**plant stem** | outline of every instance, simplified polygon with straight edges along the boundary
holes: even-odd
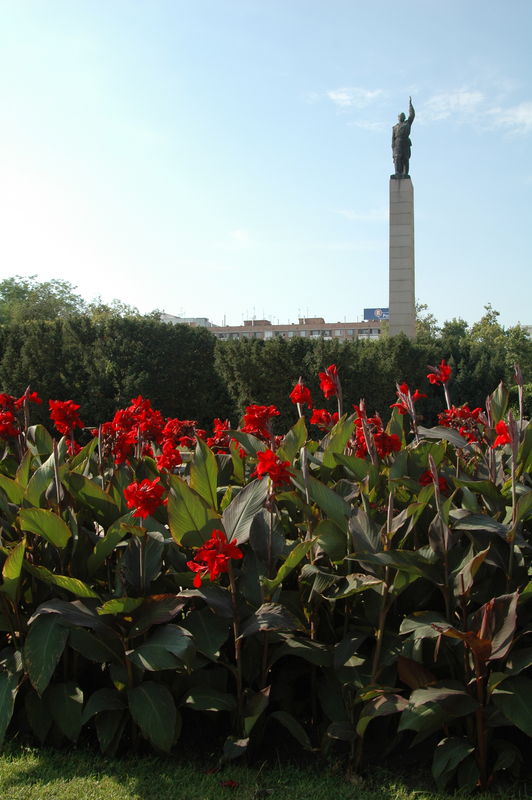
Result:
[[[242,641],[240,635],[240,621],[238,609],[237,593],[236,584],[231,562],[228,560],[228,572],[233,613],[233,629],[236,671],[237,712],[238,716],[237,724],[239,737],[244,734],[242,676],[242,664],[241,645]]]

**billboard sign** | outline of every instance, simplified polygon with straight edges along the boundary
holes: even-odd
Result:
[[[364,321],[380,321],[389,319],[389,308],[379,308],[364,308]]]

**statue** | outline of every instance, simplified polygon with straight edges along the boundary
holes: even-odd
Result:
[[[407,119],[404,113],[400,113],[398,117],[398,123],[392,127],[392,146],[393,158],[395,169],[395,178],[402,178],[409,177],[409,163],[411,152],[411,148],[410,131],[415,115],[411,97],[409,99],[409,115]]]

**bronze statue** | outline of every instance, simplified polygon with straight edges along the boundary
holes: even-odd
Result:
[[[410,134],[411,126],[415,117],[415,113],[410,96],[409,101],[409,115],[407,119],[404,113],[400,113],[398,117],[398,123],[392,127],[392,145],[393,159],[395,167],[395,177],[400,178],[409,177],[409,163],[411,152],[411,145]]]

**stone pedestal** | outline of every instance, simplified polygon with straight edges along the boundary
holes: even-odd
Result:
[[[414,226],[414,203],[412,182],[410,178],[396,178],[392,176],[390,180],[390,207],[389,222],[390,226],[389,251],[389,335],[404,333],[410,338],[414,338],[416,333],[415,294]]]

